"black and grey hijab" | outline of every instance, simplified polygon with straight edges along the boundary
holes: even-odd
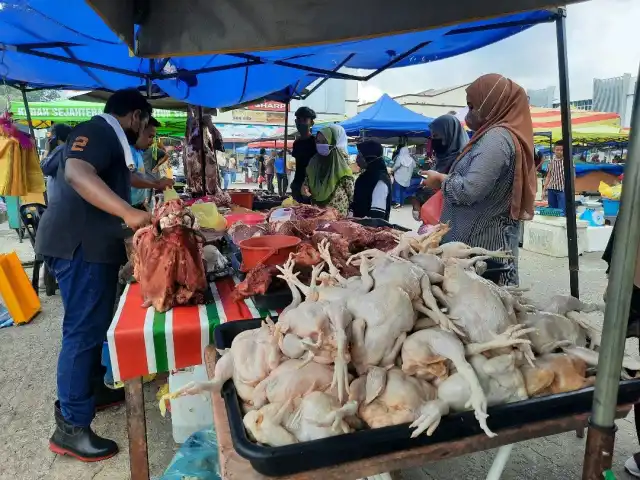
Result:
[[[357,149],[366,162],[366,166],[355,181],[354,194],[352,208],[354,217],[362,218],[367,217],[389,219],[391,207],[391,181],[383,157],[383,148],[381,144],[374,141],[370,140],[358,144]],[[372,206],[373,193],[375,188],[380,180],[388,186],[388,192],[385,211],[373,211]]]
[[[437,118],[431,123],[430,128],[431,132],[437,134],[442,141],[442,149],[436,150],[434,144],[434,151],[436,158],[435,170],[441,173],[448,174],[451,166],[463,148],[469,141],[469,137],[458,119],[454,115],[446,114]],[[435,143],[435,139],[431,142]]]

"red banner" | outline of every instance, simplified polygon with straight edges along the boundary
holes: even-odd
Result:
[[[264,111],[285,112],[285,104],[281,102],[271,101],[260,103],[252,105],[246,107],[250,110]]]

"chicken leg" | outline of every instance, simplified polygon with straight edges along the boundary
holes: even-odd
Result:
[[[465,358],[465,349],[459,338],[453,333],[437,328],[419,331],[408,337],[403,346],[402,353],[402,361],[403,369],[412,363],[420,362],[420,356],[424,357],[441,356],[450,360],[458,372],[467,382],[471,391],[471,395],[466,407],[472,407],[480,426],[487,435],[491,437],[496,436],[488,427],[486,422],[487,416],[487,399],[476,374],[472,367]]]

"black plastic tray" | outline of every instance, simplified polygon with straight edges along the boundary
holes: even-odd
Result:
[[[445,416],[432,436],[422,435],[414,439],[410,438],[411,432],[407,424],[376,429],[364,430],[331,438],[280,447],[269,447],[252,442],[248,437],[242,422],[243,415],[233,382],[228,380],[223,387],[222,394],[225,401],[233,444],[239,455],[248,460],[256,471],[267,476],[283,476],[316,469],[426,445],[447,442],[483,434],[472,412],[455,413]],[[488,408],[488,426],[499,435],[500,430],[522,426],[529,423],[589,412],[592,408],[593,386],[579,391],[537,398]],[[235,336],[243,331],[260,327],[261,320],[247,320],[225,323],[215,329],[215,342],[218,349],[229,348]],[[620,382],[618,404],[636,403],[640,398],[640,379]]]
[[[277,198],[273,199],[262,200],[254,199],[253,201],[252,210],[257,211],[269,210],[273,208],[280,207],[284,199],[285,198],[280,199]]]
[[[369,218],[352,218],[348,220],[350,220],[361,225],[369,227],[387,227],[404,232],[410,231],[410,229],[396,224],[392,224],[388,222],[383,219]]]
[[[254,295],[252,299],[257,308],[271,310],[283,309],[289,305],[290,305],[293,299],[291,291],[289,287],[285,285],[282,288],[278,288],[274,290],[268,289],[266,293],[262,295]]]

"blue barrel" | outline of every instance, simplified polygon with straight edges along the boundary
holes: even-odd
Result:
[[[620,200],[614,200],[603,198],[602,200],[604,211],[604,215],[608,217],[617,216],[619,211],[620,205]]]

